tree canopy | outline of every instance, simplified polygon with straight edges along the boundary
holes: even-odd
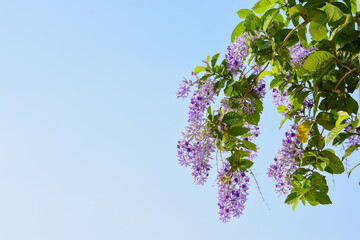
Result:
[[[299,201],[315,205],[332,203],[328,194],[327,176],[334,174],[351,174],[360,163],[353,165],[350,171],[345,171],[344,162],[360,145],[360,115],[358,115],[359,104],[354,98],[359,89],[360,45],[359,16],[356,7],[356,0],[333,1],[329,0],[260,0],[250,9],[242,9],[237,12],[240,21],[231,34],[231,41],[224,60],[219,61],[219,54],[207,57],[202,66],[195,67],[191,79],[184,79],[177,93],[179,98],[185,98],[191,95],[188,117],[188,123],[177,146],[180,165],[191,167],[194,179],[197,184],[204,184],[213,166],[217,164],[218,201],[220,220],[227,222],[233,217],[239,217],[243,212],[247,198],[252,164],[257,155],[258,146],[253,141],[261,134],[258,125],[263,109],[263,100],[266,93],[270,92],[279,114],[283,116],[280,127],[287,121],[292,122],[268,170],[268,177],[275,181],[275,191],[281,195],[286,195],[285,204],[291,204],[294,211]],[[337,147],[344,150],[341,157],[333,150]],[[265,83],[265,76],[270,80],[269,89]]]

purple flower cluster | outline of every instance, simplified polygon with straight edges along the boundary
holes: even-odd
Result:
[[[184,99],[188,97],[190,92],[191,92],[191,89],[195,83],[198,83],[198,79],[199,79],[192,71],[192,75],[191,79],[188,79],[184,78],[182,82],[182,83],[176,93],[178,98],[182,98]],[[193,80],[193,77],[196,77],[196,81]]]
[[[254,100],[251,100],[247,102],[244,101],[242,104],[242,108],[244,113],[248,115],[249,115],[255,112]]]
[[[276,88],[273,88],[273,95],[272,93],[273,102],[276,106],[283,105],[287,106],[289,109],[291,105],[289,99],[287,95],[287,91],[286,88],[284,92],[282,95],[278,87],[274,87]],[[289,86],[291,85],[286,85]]]
[[[229,100],[230,100],[229,97],[224,97],[222,100],[221,98],[220,105],[223,109],[225,113],[228,113],[226,112],[231,111]]]
[[[290,64],[294,67],[302,67],[306,58],[313,52],[315,51],[315,48],[312,48],[306,49],[300,44],[302,43],[298,43],[293,46],[288,48],[289,49],[292,60],[291,59]]]
[[[248,33],[244,33],[241,37],[236,37],[234,42],[230,45],[227,47],[228,52],[225,56],[227,60],[227,63],[228,71],[235,73],[235,70],[243,70],[244,68],[243,62],[248,55],[249,54],[248,39]]]
[[[180,164],[186,167],[191,166],[195,182],[202,185],[206,182],[211,166],[209,162],[212,158],[212,154],[215,150],[210,134],[204,123],[205,122],[204,113],[208,106],[212,103],[216,93],[214,90],[214,86],[215,82],[209,79],[208,79],[194,91],[189,109],[188,118],[189,126],[185,127],[185,131],[181,140],[179,141],[177,146],[178,150],[178,154],[177,154]]]
[[[301,157],[302,153],[301,149],[297,147],[300,143],[297,139],[297,126],[292,125],[290,130],[286,131],[285,136],[282,143],[282,147],[278,150],[273,162],[270,166],[268,170],[268,177],[273,178],[276,182],[275,189],[277,193],[281,194],[287,194],[289,190],[293,187],[291,185],[292,175],[298,168],[298,164],[295,159],[298,157]]]
[[[249,185],[249,178],[245,172],[241,172],[238,170],[234,172],[229,171],[231,168],[228,162],[226,161],[223,166],[218,173],[217,183],[218,187],[218,196],[219,216],[220,220],[224,222],[228,222],[232,217],[240,217],[243,213],[245,203],[247,200]]]
[[[262,77],[261,79],[257,79],[257,85],[253,87],[252,91],[256,93],[260,99],[263,99],[265,97],[266,93],[266,88],[265,81]],[[261,66],[258,65],[254,62],[251,63],[251,67],[253,70],[253,74],[258,75],[260,74],[261,70]]]

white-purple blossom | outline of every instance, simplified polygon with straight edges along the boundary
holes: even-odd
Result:
[[[246,173],[239,170],[231,173],[231,168],[228,162],[226,161],[221,168],[218,173],[217,179],[218,191],[218,195],[219,217],[222,222],[227,222],[233,217],[239,218],[243,213],[247,199],[248,192],[247,191],[249,188],[249,178]]]
[[[306,49],[300,44],[302,43],[298,43],[288,48],[290,52],[291,58],[290,64],[294,67],[302,67],[306,59],[311,53],[315,51],[315,48],[311,47],[313,48]]]
[[[248,33],[244,33],[241,37],[236,37],[234,42],[230,45],[227,47],[228,52],[225,56],[227,60],[227,63],[228,71],[235,73],[235,70],[242,70],[244,69],[244,65],[243,63],[245,59],[248,55],[249,54],[248,37]]]
[[[297,126],[292,125],[290,129],[285,132],[285,138],[283,139],[281,148],[278,150],[273,162],[270,166],[267,173],[269,178],[273,178],[276,182],[275,189],[277,193],[281,194],[287,194],[292,188],[291,182],[292,178],[292,174],[298,169],[298,163],[295,159],[302,156],[302,150],[298,147],[300,143],[297,139]]]
[[[178,98],[183,98],[183,99],[187,98],[190,92],[191,92],[191,88],[192,88],[194,84],[198,83],[198,79],[199,79],[192,71],[192,74],[191,79],[188,79],[184,78],[177,91],[177,93],[176,93]],[[196,77],[196,81],[193,80],[193,77]]]
[[[262,99],[265,97],[266,93],[266,88],[265,81],[262,77],[261,79],[256,79],[256,84],[252,89],[252,91],[256,93],[259,98]],[[253,71],[253,74],[258,75],[261,73],[261,66],[257,65],[254,61],[251,63],[251,67]]]
[[[216,93],[214,90],[214,86],[215,82],[210,79],[208,79],[194,91],[189,108],[188,119],[189,125],[185,129],[182,139],[179,141],[177,146],[178,150],[178,154],[177,154],[180,164],[186,167],[191,166],[194,179],[197,184],[203,184],[206,182],[211,166],[209,162],[212,158],[212,154],[214,151],[214,144],[210,135],[209,131],[205,126],[205,122],[204,113],[207,108],[214,100]]]

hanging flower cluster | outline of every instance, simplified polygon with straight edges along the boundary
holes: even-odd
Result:
[[[238,171],[234,172],[231,171],[231,167],[228,162],[224,162],[223,166],[218,172],[218,179],[217,183],[218,187],[218,205],[220,210],[219,215],[220,220],[224,222],[228,222],[232,217],[240,217],[243,213],[247,199],[248,192],[247,191],[249,188],[249,178],[245,172]]]
[[[297,159],[301,158],[302,153],[302,149],[299,147],[300,143],[297,139],[297,126],[292,124],[291,129],[285,132],[285,137],[282,141],[282,147],[278,150],[273,162],[270,166],[268,170],[268,176],[276,181],[275,189],[280,195],[284,195],[288,193],[292,188],[291,182],[292,178],[292,175],[298,168],[299,163],[298,163]]]

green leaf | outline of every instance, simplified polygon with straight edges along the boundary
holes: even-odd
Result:
[[[310,92],[308,91],[304,91],[306,92],[298,92],[294,94],[292,94],[290,98],[291,102],[292,111],[296,111],[300,109],[301,109],[303,103],[305,98],[309,95]]]
[[[266,76],[271,74],[271,72],[269,71],[264,71],[259,75],[258,79],[261,79]]]
[[[328,188],[327,183],[325,176],[322,175],[316,172],[314,172],[309,179],[310,179],[311,185],[312,186],[316,189],[321,191],[322,192],[326,193],[328,192]]]
[[[271,47],[273,43],[272,39],[271,41],[262,41],[262,43],[263,43],[259,49],[259,51],[262,51],[263,50]],[[256,41],[257,44],[259,41]]]
[[[313,193],[309,194],[307,197],[306,195],[306,200],[308,201],[310,205],[314,206],[318,205],[318,201],[316,201],[316,198],[315,193]]]
[[[229,132],[230,135],[235,136],[240,136],[248,132],[249,132],[250,129],[248,128],[246,128],[238,126],[235,126],[231,127],[231,128]]]
[[[338,20],[342,17],[344,13],[337,7],[331,4],[327,3],[326,2],[325,10],[329,22],[334,22]]]
[[[316,116],[316,121],[327,130],[331,131],[335,126],[335,120],[333,119],[333,115],[331,113],[321,112]]]
[[[344,172],[345,171],[343,163],[340,160],[331,149],[326,149],[321,152],[320,153],[321,156],[327,157],[330,161],[330,162],[326,168],[325,167],[325,171],[326,171],[333,174],[340,174]]]
[[[342,11],[343,11],[343,13],[347,14],[351,14],[351,9],[347,7],[344,3],[340,2],[336,2],[332,1],[331,4],[336,6],[337,7]]]
[[[254,30],[258,28],[259,26],[260,28],[261,23],[261,19],[255,15],[248,15],[245,20],[244,23],[245,29],[246,31],[250,31],[254,33],[255,34]]]
[[[290,118],[287,116],[281,121],[280,125],[279,130],[281,129],[283,125],[286,121],[287,120]]]
[[[261,0],[257,2],[252,9],[253,9],[255,13],[260,14],[264,13],[267,10],[274,5],[268,0]]]
[[[313,72],[317,71],[320,69],[330,61],[334,60],[334,56],[330,53],[327,51],[316,51],[308,57],[305,61],[303,66],[305,70],[307,70]]]
[[[243,22],[245,21],[241,22],[236,26],[231,35],[231,42],[234,42],[235,38],[240,36],[244,33],[245,29],[245,22]]]
[[[246,9],[240,9],[237,13],[240,18],[245,18],[250,14],[254,14],[252,10]]]
[[[216,64],[218,58],[220,54],[221,53],[218,53],[214,55],[211,60],[212,68],[213,66],[213,69]]]
[[[307,15],[307,11],[306,10],[301,4],[298,4],[294,6],[289,9],[289,17],[292,18],[293,18],[300,15],[304,16]]]
[[[229,112],[227,113],[226,113],[222,120],[222,122],[223,122],[230,126],[233,125],[234,125],[241,122],[243,119],[242,115],[238,113],[234,112]]]
[[[277,108],[278,113],[281,113],[285,111],[289,111],[289,110],[286,106],[282,105],[279,105]]]
[[[352,145],[346,149],[343,158],[342,156],[343,161],[344,159],[352,154],[354,150],[358,148],[359,146],[360,148],[360,145],[359,144],[356,144]]]
[[[293,192],[295,193],[290,193],[285,200],[285,203],[288,204],[293,204],[295,200],[297,197],[297,193]]]
[[[292,208],[293,212],[294,212],[299,201],[301,197],[302,196],[298,196],[294,201]]]
[[[315,192],[316,200],[321,204],[330,204],[332,203],[329,197],[326,193],[320,192]]]
[[[279,13],[279,9],[269,9],[269,10],[265,12],[261,18],[263,21],[263,31],[266,31],[268,27],[271,22],[278,14]]]
[[[347,124],[342,124],[339,126],[332,129],[329,133],[326,139],[326,144],[329,144],[334,138],[337,134],[347,126],[351,123],[345,123]]]
[[[334,138],[332,145],[336,147],[336,146],[340,145],[343,141],[347,139],[348,137],[356,135],[355,133],[347,132],[343,133],[341,133]]]
[[[351,9],[352,13],[356,14],[359,10],[357,9],[357,5],[356,1],[358,0],[350,0],[351,5]]]
[[[307,32],[306,26],[302,26],[298,28],[298,30],[297,35],[300,41],[300,42],[304,48],[308,49],[309,46],[308,45],[306,34]]]
[[[270,89],[274,89],[273,88],[280,85],[283,81],[283,77],[279,76],[276,76],[270,83]]]
[[[343,120],[347,119],[349,118],[349,114],[346,112],[342,111],[338,111],[338,117],[339,115],[338,119],[335,124],[336,127],[339,127]]]
[[[197,74],[203,71],[205,71],[205,68],[200,66],[196,66],[198,67],[195,67],[194,72],[193,70],[194,74]]]
[[[356,120],[351,122],[352,128],[354,129],[360,127],[360,114],[359,114],[356,119]]]
[[[258,124],[260,120],[260,114],[257,112],[255,112],[249,115],[246,115],[246,119],[248,123],[254,125],[258,125]]]
[[[252,167],[251,166],[254,164],[252,161],[246,159],[242,159],[241,161],[240,159],[240,162],[238,166],[240,171],[243,172],[247,171],[245,170]]]
[[[353,167],[353,168],[349,171],[348,176],[349,179],[350,175],[355,168],[359,166],[360,166],[360,163],[359,163]]]
[[[256,152],[257,150],[256,144],[253,143],[249,141],[243,140],[242,141],[242,145],[246,148],[250,150],[252,150]]]
[[[328,0],[310,0],[303,6],[308,9],[319,8],[325,5],[325,2]]]
[[[311,22],[309,27],[309,31],[311,36],[314,41],[320,41],[328,37],[327,36],[328,31],[326,27],[327,19],[326,14],[325,16],[321,14],[316,16],[315,16],[313,20]]]

